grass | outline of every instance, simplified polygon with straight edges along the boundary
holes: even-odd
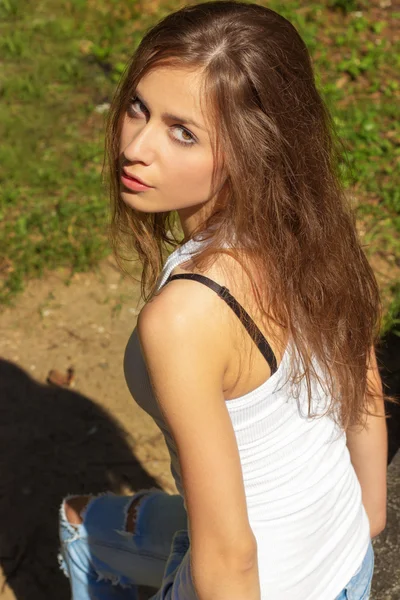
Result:
[[[0,132],[2,143],[0,150],[0,304],[10,304],[23,289],[26,281],[60,266],[69,266],[71,273],[91,269],[110,252],[107,236],[108,203],[101,179],[103,155],[104,117],[101,106],[109,101],[129,54],[134,50],[146,28],[179,5],[178,1],[141,3],[133,0],[40,0],[29,4],[21,0],[0,0]],[[399,99],[398,71],[400,64],[400,49],[395,35],[396,23],[400,15],[374,1],[368,3],[351,0],[328,0],[324,2],[288,1],[284,3],[271,0],[264,3],[290,19],[303,36],[313,57],[318,83],[334,116],[337,129],[345,145],[350,171],[343,164],[343,177],[356,204],[359,222],[368,255],[379,276],[385,307],[384,331],[395,325],[400,305],[400,290],[396,282],[400,245],[399,124],[396,118]]]

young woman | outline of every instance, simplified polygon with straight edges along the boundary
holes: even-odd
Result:
[[[119,258],[121,246],[136,251],[143,265],[142,290],[145,303],[126,348],[124,367],[127,383],[136,401],[154,420],[163,433],[171,456],[171,467],[179,494],[170,495],[158,489],[140,490],[132,496],[68,497],[61,506],[61,564],[70,578],[73,599],[138,598],[138,585],[157,587],[153,600],[365,600],[369,597],[374,561],[371,539],[385,527],[387,435],[382,391],[374,350],[379,324],[379,296],[375,279],[357,239],[354,221],[337,178],[337,157],[329,115],[315,85],[309,54],[293,25],[273,11],[255,4],[219,1],[187,6],[163,19],[145,35],[132,59],[112,104],[107,147],[112,181],[114,247]],[[176,213],[185,238],[179,243],[172,232]],[[174,249],[163,264],[168,244]]]

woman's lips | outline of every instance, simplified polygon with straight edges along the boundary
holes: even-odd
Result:
[[[145,191],[151,189],[152,187],[140,182],[140,181],[133,176],[128,174],[124,169],[121,175],[121,180],[124,186],[135,191]]]

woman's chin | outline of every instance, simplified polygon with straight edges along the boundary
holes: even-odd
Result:
[[[120,198],[124,203],[132,208],[145,212],[150,212],[149,205],[146,211],[146,203],[144,202],[140,192],[130,191],[125,190],[120,192]],[[153,212],[153,209],[150,211]]]

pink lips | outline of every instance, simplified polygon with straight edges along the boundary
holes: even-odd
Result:
[[[143,181],[128,173],[124,168],[121,176],[121,180],[124,186],[135,191],[144,191],[149,189],[153,186],[146,185]]]

